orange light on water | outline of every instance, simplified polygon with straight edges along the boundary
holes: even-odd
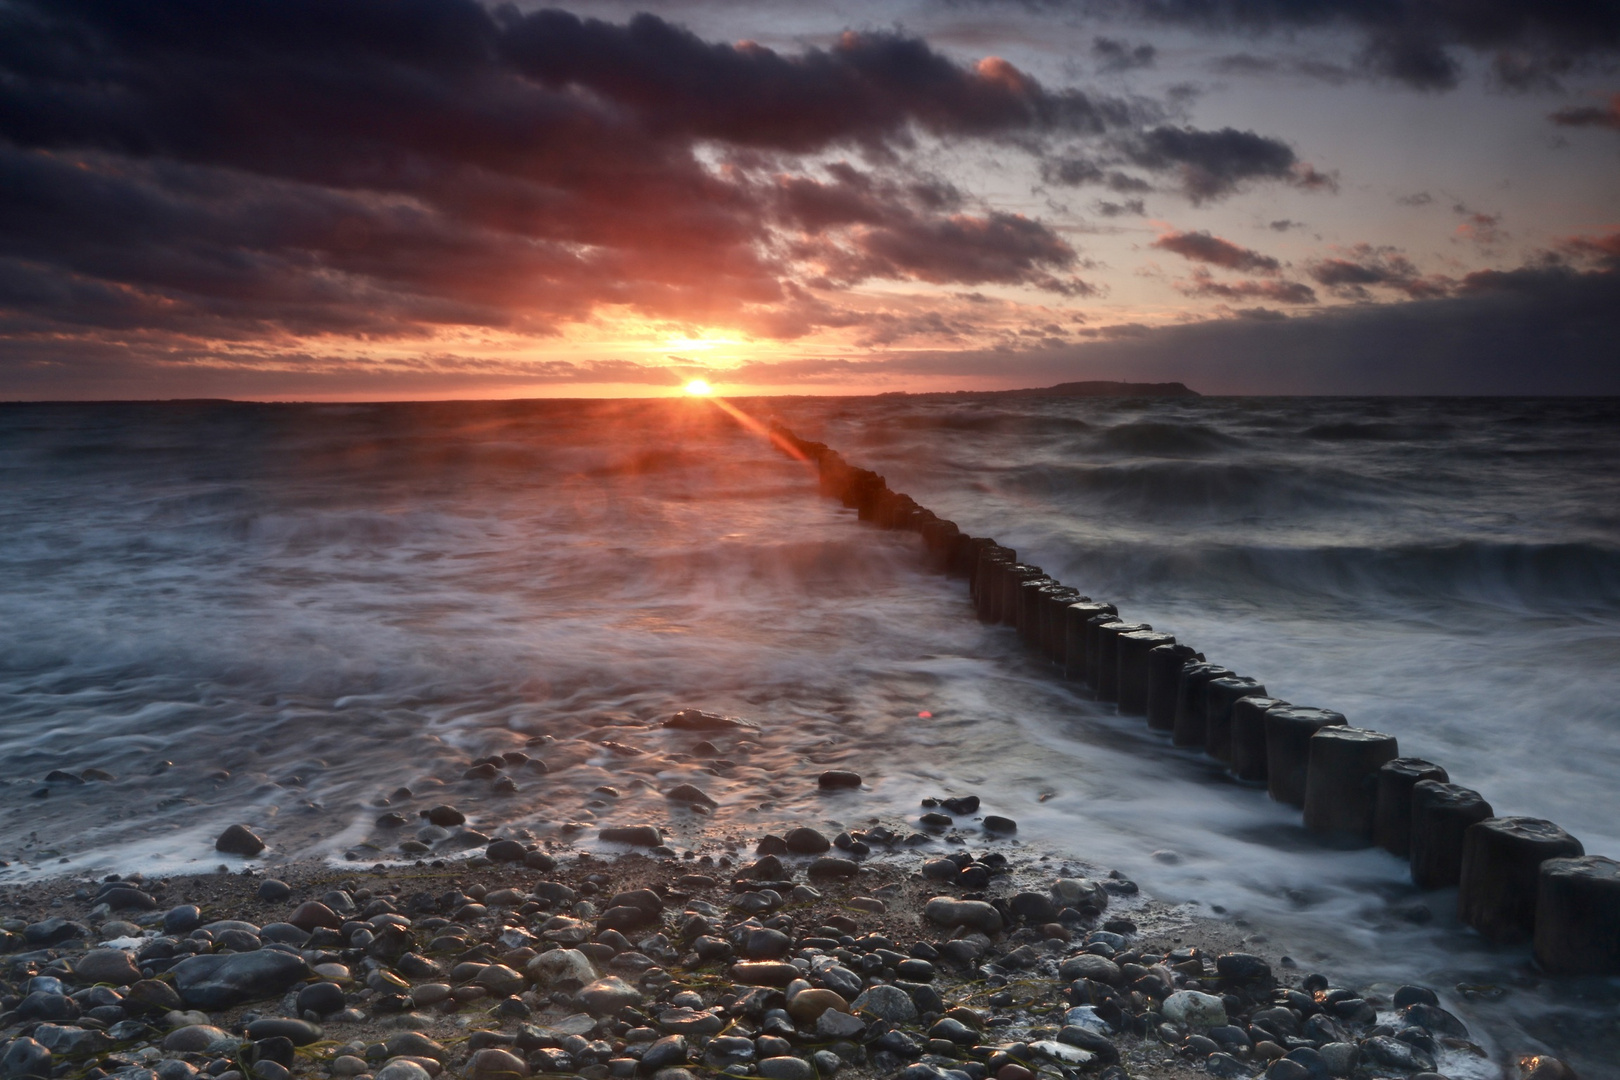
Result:
[[[692,395],[708,395],[712,393],[712,387],[709,382],[703,379],[693,379],[685,385],[684,389],[687,394]]]

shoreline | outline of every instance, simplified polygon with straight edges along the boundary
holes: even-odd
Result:
[[[1228,922],[1211,921],[1145,897],[1120,877],[1079,878],[1076,864],[1023,847],[961,848],[948,868],[935,849],[851,858],[848,850],[758,856],[783,845],[768,839],[732,856],[546,854],[538,845],[491,847],[486,855],[417,866],[342,867],[311,863],[155,879],[126,875],[98,883],[57,879],[0,886],[7,921],[1,1055],[8,1080],[47,1075],[86,1080],[287,1080],[291,1076],[420,1080],[438,1074],[492,1080],[528,1075],[647,1076],[755,1075],[780,1080],[904,1075],[913,1080],[1234,1076],[1418,1076],[1434,1055],[1446,1077],[1496,1074],[1454,1070],[1477,1053],[1431,994],[1409,988],[1391,995],[1334,987]],[[280,952],[274,974],[259,971],[225,995],[171,969],[193,948],[196,955],[253,958]],[[24,995],[54,971],[79,1003]],[[1534,1080],[1573,1076],[1549,1061]],[[793,846],[815,850],[828,842],[799,834]],[[37,1064],[48,1043],[53,1069]]]

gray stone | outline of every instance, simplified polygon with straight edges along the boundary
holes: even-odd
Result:
[[[470,1080],[507,1080],[529,1076],[529,1070],[525,1060],[504,1049],[493,1047],[486,1047],[473,1053],[466,1066],[464,1075]]]
[[[216,840],[215,849],[222,853],[250,857],[260,854],[265,848],[265,842],[245,826],[240,824],[234,824],[225,830]]]
[[[1226,1025],[1227,1019],[1223,998],[1195,991],[1182,990],[1172,994],[1165,999],[1162,1007],[1163,1013],[1168,1020],[1182,1027],[1197,1031]]]
[[[8,1080],[49,1080],[52,1068],[52,1053],[35,1039],[23,1037],[12,1040],[0,1060],[0,1076]]]
[[[832,965],[818,973],[818,977],[825,987],[837,993],[847,1000],[861,993],[864,983],[861,977],[848,969],[838,965]]]
[[[311,971],[300,956],[280,951],[267,949],[253,952],[197,955],[182,961],[173,968],[175,988],[187,1005],[212,1011],[227,1008],[249,1001],[278,995],[309,976]]]
[[[787,832],[784,837],[788,850],[797,854],[820,854],[828,851],[831,845],[827,837],[816,830],[806,827],[798,827]]]
[[[1410,1071],[1434,1071],[1435,1063],[1429,1054],[1418,1048],[1400,1040],[1385,1036],[1374,1036],[1361,1043],[1362,1051],[1368,1059],[1377,1065]]]
[[[1353,1074],[1359,1058],[1359,1050],[1354,1044],[1346,1042],[1331,1042],[1320,1046],[1319,1053],[1326,1068],[1334,1077],[1347,1077]]]
[[[642,995],[634,987],[614,975],[594,981],[582,989],[579,995],[588,1010],[594,1015],[608,1016],[616,1013],[622,1008],[640,1003]]]
[[[64,994],[41,991],[36,991],[27,995],[17,1007],[16,1018],[23,1020],[32,1020],[53,1023],[65,1023],[77,1019],[81,1012],[76,1002]]]
[[[449,1060],[449,1051],[441,1044],[417,1031],[403,1031],[390,1036],[384,1043],[386,1052],[392,1057],[405,1057],[429,1059],[441,1063]]]
[[[892,985],[882,984],[866,989],[851,1004],[852,1010],[869,1013],[891,1023],[903,1024],[915,1021],[918,1016],[916,1005],[906,992]]]
[[[526,987],[527,983],[523,975],[512,969],[500,964],[489,964],[474,977],[473,984],[487,989],[497,996],[504,997],[519,993]]]
[[[59,917],[53,917],[28,925],[23,932],[25,941],[31,945],[42,946],[57,945],[70,940],[83,940],[91,938],[91,933],[88,928],[79,923]]]
[[[843,1060],[836,1054],[829,1050],[817,1050],[811,1056],[811,1060],[821,1077],[831,1077],[843,1066]]]
[[[858,1017],[834,1010],[827,1010],[817,1018],[815,1030],[817,1035],[831,1039],[855,1039],[865,1032],[865,1023]]]
[[[672,1034],[657,1040],[642,1054],[641,1065],[645,1070],[655,1072],[664,1068],[683,1065],[687,1062],[689,1054],[689,1045],[684,1035]]]
[[[668,1032],[678,1035],[715,1035],[727,1025],[725,1019],[713,1010],[696,1010],[686,1007],[677,1007],[665,1010],[659,1014],[657,1020],[659,1027]]]
[[[542,990],[572,989],[589,984],[599,977],[593,964],[582,952],[572,949],[555,949],[537,956],[526,965],[525,972]]]
[[[1119,985],[1123,977],[1119,966],[1109,959],[1095,954],[1084,953],[1067,959],[1062,962],[1059,969],[1060,977],[1067,981],[1072,981],[1083,978],[1113,986]]]
[[[216,1045],[227,1043],[235,1045],[235,1041],[222,1029],[208,1025],[190,1025],[172,1030],[164,1039],[161,1045],[165,1051],[187,1053],[205,1053]]]
[[[131,985],[141,979],[141,973],[134,963],[130,954],[123,949],[105,948],[89,951],[73,963],[73,973],[79,981],[89,983],[105,983],[119,987]]]
[[[246,1032],[249,1039],[255,1041],[271,1038],[286,1038],[295,1046],[304,1046],[318,1041],[323,1038],[324,1033],[320,1027],[312,1023],[298,1019],[274,1017],[257,1020],[247,1026]]]
[[[374,1080],[432,1080],[430,1074],[420,1065],[410,1061],[402,1060],[395,1060],[389,1062],[376,1071]]]
[[[947,927],[966,926],[990,934],[1000,932],[1003,924],[1000,913],[991,904],[981,901],[957,900],[951,897],[939,896],[929,900],[925,906],[924,913],[931,921]]]
[[[111,1047],[111,1041],[102,1031],[69,1025],[40,1024],[34,1029],[33,1038],[57,1056],[73,1056],[102,1051]]]
[[[760,1060],[755,1067],[755,1072],[765,1080],[817,1080],[816,1069],[807,1061],[793,1056],[775,1056]]]

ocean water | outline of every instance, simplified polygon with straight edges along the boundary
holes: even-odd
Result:
[[[384,799],[401,812],[453,801],[479,829],[590,847],[594,824],[659,823],[677,848],[719,852],[792,822],[839,828],[913,820],[922,796],[971,792],[1019,823],[1020,844],[1120,870],[1158,898],[1243,923],[1271,949],[1363,982],[1434,984],[1491,1058],[1447,1060],[1449,1074],[1492,1076],[1513,1053],[1552,1049],[1602,1076],[1620,1056],[1615,980],[1544,980],[1523,948],[1488,948],[1454,920],[1454,892],[1418,893],[1393,856],[1323,849],[1280,807],[1063,682],[1004,630],[974,620],[963,583],[926,572],[915,536],[877,531],[817,493],[814,477],[703,399],[669,401],[318,405],[195,403],[0,406],[0,860],[0,880],[117,870],[198,871],[220,863],[210,841],[228,823],[253,825],[276,858],[391,859],[416,832],[375,828]],[[1620,403],[1609,401],[1250,399],[1085,400],[956,395],[737,400],[737,407],[829,444],[974,535],[990,535],[1066,582],[1168,632],[1292,702],[1335,708],[1480,790],[1499,812],[1557,820],[1597,855],[1620,852]],[[708,737],[657,726],[683,706],[737,714],[757,727]],[[519,750],[547,763],[510,769],[515,793],[460,778],[474,757]],[[813,776],[831,766],[863,773],[862,793],[820,797]],[[693,782],[721,804],[709,815],[673,807],[660,793]],[[115,779],[46,784],[47,773],[91,768]]]

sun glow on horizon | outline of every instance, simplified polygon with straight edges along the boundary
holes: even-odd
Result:
[[[696,378],[688,382],[684,388],[685,392],[690,395],[697,395],[701,396],[711,394],[713,389],[710,383],[706,380],[700,378]]]

